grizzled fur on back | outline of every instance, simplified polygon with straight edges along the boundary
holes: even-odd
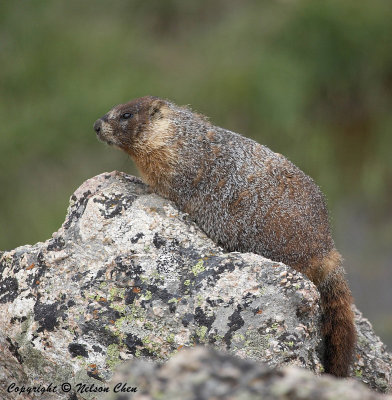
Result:
[[[190,214],[210,237],[230,251],[254,252],[263,256],[292,265],[306,262],[315,255],[324,256],[333,248],[328,219],[328,214],[322,194],[313,181],[283,156],[252,140],[230,131],[213,126],[187,109],[173,108],[172,120],[178,137],[177,158],[180,162],[173,176],[169,196],[183,210]],[[186,145],[181,146],[181,138]]]
[[[304,273],[315,283],[320,291],[323,309],[323,331],[326,349],[324,362],[326,371],[338,376],[347,376],[355,341],[355,332],[351,307],[351,294],[344,277],[341,257],[334,247],[324,197],[314,181],[283,156],[252,140],[230,131],[213,125],[204,117],[193,112],[189,109],[155,97],[144,97],[115,107],[95,123],[94,127],[100,139],[118,147],[130,154],[138,167],[144,180],[159,194],[175,202],[180,209],[188,213],[211,238],[228,251],[254,252],[274,260],[283,262]]]

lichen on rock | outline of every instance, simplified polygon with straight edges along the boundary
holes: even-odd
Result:
[[[87,181],[72,195],[64,224],[47,242],[23,246],[0,255],[0,346],[12,356],[11,368],[0,374],[0,394],[5,400],[9,394],[2,391],[6,382],[13,379],[13,368],[26,383],[68,382],[73,386],[82,379],[91,382],[108,382],[117,366],[127,359],[136,358],[165,361],[184,348],[207,344],[245,358],[266,362],[271,366],[295,365],[322,373],[319,294],[313,284],[303,276],[289,267],[254,254],[224,253],[184,214],[178,211],[172,203],[152,193],[139,179],[122,173],[114,172],[99,175]],[[356,314],[359,337],[356,363],[351,374],[379,391],[386,391],[391,385],[391,358],[362,315]]]

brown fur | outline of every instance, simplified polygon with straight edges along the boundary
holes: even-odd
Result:
[[[154,97],[144,97],[116,107],[95,123],[94,128],[101,139],[120,148],[131,155],[146,182],[159,194],[175,202],[179,208],[188,213],[209,236],[228,251],[255,252],[273,260],[283,262],[308,276],[319,289],[323,312],[322,331],[325,342],[324,366],[326,372],[339,376],[347,376],[356,340],[353,314],[351,310],[351,294],[345,279],[341,256],[335,249],[329,226],[328,214],[323,195],[313,180],[306,175],[282,155],[236,133],[211,125],[206,118],[188,109]]]

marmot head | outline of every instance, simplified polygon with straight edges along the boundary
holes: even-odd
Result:
[[[94,123],[94,129],[99,139],[111,145],[118,147],[130,155],[135,162],[145,181],[155,188],[167,181],[175,170],[175,166],[178,161],[177,151],[179,146],[175,144],[175,129],[172,121],[173,105],[169,102],[156,97],[147,96],[130,101],[125,104],[117,105],[101,118]],[[160,194],[164,193],[162,188]]]
[[[158,120],[162,118],[162,109],[168,102],[157,97],[146,96],[144,97],[135,99],[127,103],[118,105],[113,108],[106,114],[94,123],[94,129],[99,139],[109,144],[120,148],[131,155],[135,155],[143,145],[143,151],[149,151],[145,147],[150,141],[149,135],[151,131],[152,126]]]

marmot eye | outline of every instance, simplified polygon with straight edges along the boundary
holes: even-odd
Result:
[[[121,115],[121,118],[124,119],[128,119],[132,117],[134,115],[131,113],[125,113]]]

